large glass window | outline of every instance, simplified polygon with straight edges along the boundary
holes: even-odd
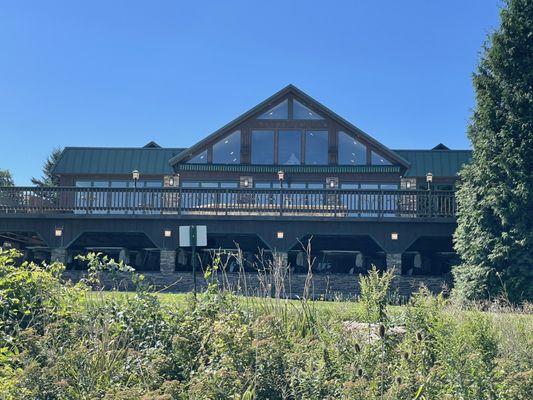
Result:
[[[278,163],[281,165],[297,165],[301,163],[301,131],[297,130],[280,130],[278,133]]]
[[[264,119],[273,120],[288,119],[288,100],[285,100],[280,103],[259,116],[258,119]]]
[[[112,213],[122,214],[126,213],[126,210],[132,205],[133,201],[132,195],[125,191],[113,191],[111,194],[111,204],[113,209]],[[127,188],[129,183],[128,181],[111,181],[110,184],[111,188]]]
[[[219,183],[218,182],[214,182],[204,181],[202,182],[200,182],[200,187],[205,188],[217,188],[219,187]]]
[[[293,119],[300,120],[322,120],[323,118],[319,115],[298,101],[294,99],[293,102]]]
[[[213,163],[222,164],[238,164],[240,161],[241,135],[239,130],[237,130],[213,145]]]
[[[372,165],[392,165],[391,162],[386,159],[373,151],[371,153],[371,161]]]
[[[94,208],[93,213],[98,214],[107,213],[108,201],[108,194],[105,192],[101,192],[95,191],[92,196],[92,207]],[[109,188],[109,181],[93,181],[93,188]]]
[[[252,164],[274,164],[274,140],[275,132],[272,130],[252,130],[252,139],[251,158]]]
[[[328,131],[307,131],[305,139],[305,164],[310,165],[328,165]]]
[[[87,208],[89,205],[89,198],[90,196],[88,192],[82,190],[76,192],[75,199],[76,214],[81,213],[85,213]],[[81,188],[89,188],[93,185],[91,181],[76,181],[74,186]]]
[[[200,187],[200,182],[194,181],[182,181],[181,184],[182,187],[185,188],[195,188]]]
[[[338,165],[365,165],[367,162],[367,150],[366,146],[361,143],[354,138],[343,131],[339,131],[338,138]]]
[[[203,164],[207,163],[207,150],[204,150],[204,151],[198,154],[189,160],[188,163],[199,164]]]

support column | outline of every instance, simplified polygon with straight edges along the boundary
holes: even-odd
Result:
[[[397,292],[401,291],[401,283],[402,253],[386,253],[386,259],[387,271],[393,271],[393,278],[391,284],[391,289]]]
[[[386,261],[387,271],[394,270],[394,274],[395,276],[399,276],[401,275],[402,263],[402,253],[387,253],[386,256]]]
[[[67,262],[68,250],[64,248],[53,248],[51,251],[51,262],[58,262],[64,264],[65,266]]]
[[[125,265],[129,265],[130,263],[129,251],[126,249],[124,248],[120,250],[119,255],[119,261],[122,261]]]
[[[160,250],[160,271],[163,272],[174,272],[175,270],[176,250],[171,250],[164,249]]]

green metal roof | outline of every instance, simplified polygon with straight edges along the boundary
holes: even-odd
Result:
[[[355,165],[357,166],[345,165],[338,166],[336,165],[325,166],[303,165],[249,165],[237,164],[233,165],[219,164],[177,164],[178,171],[198,171],[235,172],[258,173],[277,173],[281,167],[285,172],[294,173],[382,173],[392,173],[401,171],[399,166]]]
[[[411,166],[404,175],[408,177],[421,177],[426,175],[430,171],[435,176],[442,176],[451,177],[456,176],[463,166],[471,161],[472,155],[471,150],[392,150],[410,162]]]
[[[63,151],[62,155],[54,170],[55,174],[128,174],[135,169],[139,170],[142,174],[151,174],[155,175],[170,174],[174,172],[168,161],[185,149],[179,148],[110,148],[88,147],[66,147]],[[398,155],[410,162],[411,166],[404,175],[408,177],[425,176],[428,171],[437,176],[455,177],[463,165],[471,160],[471,150],[393,150]],[[283,166],[288,172],[363,173],[397,172],[399,167],[393,166]],[[178,170],[254,172],[275,172],[280,168],[277,166],[223,165],[199,164],[177,164]]]
[[[184,150],[180,148],[111,148],[89,147],[66,147],[63,152],[54,170],[54,174],[128,174],[137,169],[143,174],[152,174],[157,175],[174,173],[168,161],[176,155]]]

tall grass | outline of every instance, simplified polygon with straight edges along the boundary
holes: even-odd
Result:
[[[215,257],[214,265],[205,268],[208,286],[195,297],[158,294],[145,285],[141,276],[135,276],[136,292],[130,293],[95,291],[99,280],[75,285],[63,281],[59,273],[61,266],[17,265],[15,253],[0,253],[0,399],[388,399],[528,399],[533,382],[532,337],[533,317],[526,313],[483,312],[476,308],[465,310],[422,290],[403,307],[393,307],[387,302],[391,277],[374,271],[367,277],[361,277],[362,299],[351,302],[318,302],[307,299],[287,300],[276,290],[263,293],[264,297],[239,297],[213,277],[222,274],[224,268]],[[98,273],[117,266],[97,255],[91,255]]]

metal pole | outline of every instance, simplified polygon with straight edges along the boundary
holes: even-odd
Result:
[[[191,226],[190,229],[190,240],[192,248],[192,262],[193,284],[193,289],[194,297],[196,298],[197,289],[196,272],[196,249],[197,239],[196,226]]]
[[[283,180],[280,180],[280,197],[279,202],[280,200],[279,208],[279,212],[280,216],[283,215]]]

